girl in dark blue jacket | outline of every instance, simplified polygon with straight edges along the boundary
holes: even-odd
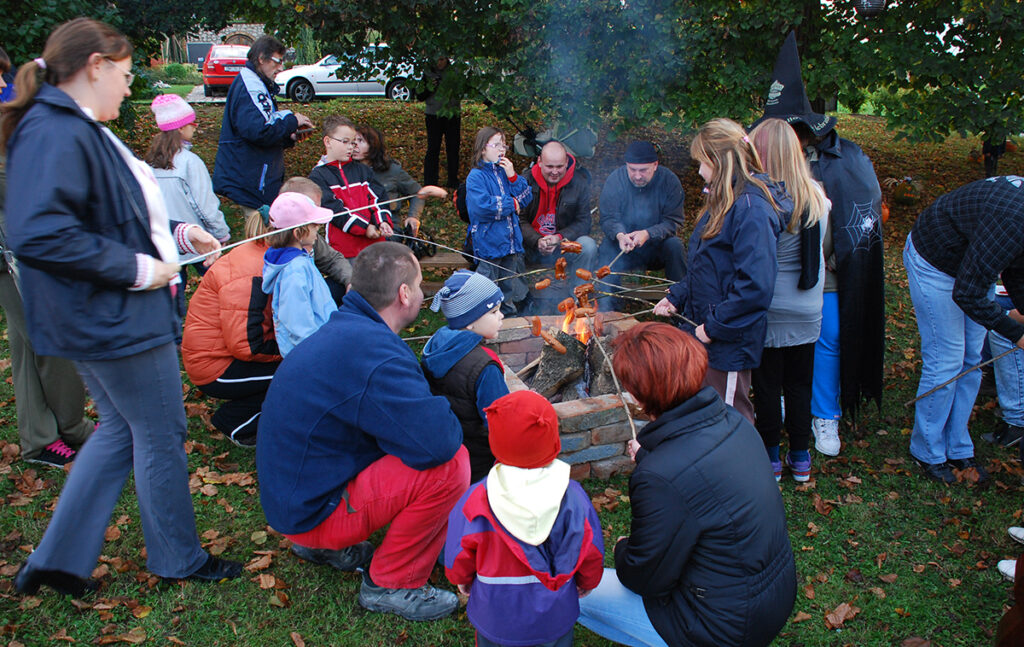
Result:
[[[475,254],[486,261],[479,264],[476,271],[493,280],[525,272],[523,238],[519,222],[519,213],[532,199],[532,192],[525,177],[517,175],[511,161],[505,154],[507,148],[502,131],[492,127],[485,127],[478,132],[475,138],[471,170],[466,181],[466,203],[470,221],[470,234]],[[499,281],[503,295],[502,312],[510,316],[516,314],[528,295],[527,283],[520,277]]]
[[[710,362],[705,383],[714,388],[726,403],[734,407],[753,424],[754,414],[749,395],[751,370],[759,364],[767,326],[767,312],[772,300],[777,269],[776,245],[779,233],[785,226],[793,204],[782,188],[762,174],[762,167],[756,152],[740,125],[728,119],[715,119],[702,126],[691,146],[691,155],[700,165],[700,173],[706,182],[705,208],[689,240],[686,278],[671,288],[668,296],[656,305],[654,312],[662,316],[678,312],[697,325],[692,331],[707,347]]]
[[[9,241],[20,263],[20,279],[31,340],[38,353],[72,359],[94,399],[101,423],[79,452],[47,531],[14,579],[17,591],[33,595],[42,584],[75,597],[97,587],[89,578],[103,545],[104,533],[129,472],[134,475],[149,570],[160,577],[214,581],[240,575],[242,565],[208,555],[199,544],[188,485],[187,459],[183,447],[187,432],[175,338],[178,327],[172,298],[179,279],[178,253],[216,251],[220,244],[199,226],[171,223],[153,171],[100,123],[115,119],[132,82],[130,42],[112,27],[82,17],[59,26],[48,39],[42,57],[23,65],[16,80],[18,99],[4,106],[2,141],[8,150],[9,191],[7,196]]]

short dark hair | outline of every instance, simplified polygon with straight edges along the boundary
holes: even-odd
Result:
[[[360,135],[364,138],[368,145],[368,151],[366,161],[374,171],[381,172],[386,172],[390,167],[391,160],[386,153],[383,134],[377,129],[368,125],[360,125],[356,128]]]
[[[260,59],[268,59],[275,55],[284,55],[286,48],[284,44],[276,38],[270,35],[264,34],[258,38],[250,48],[248,54],[248,61],[256,65],[260,64]]]
[[[4,73],[8,72],[11,68],[12,64],[10,58],[2,47],[0,47],[0,73]]]
[[[395,242],[385,241],[370,245],[362,250],[352,263],[351,289],[359,293],[376,310],[380,312],[395,301],[399,288],[402,284],[413,285],[419,273],[418,263],[409,247]]]

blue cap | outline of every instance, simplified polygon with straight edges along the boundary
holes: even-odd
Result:
[[[500,288],[492,281],[483,275],[465,270],[459,270],[452,275],[434,297],[430,307],[434,311],[442,311],[446,318],[450,328],[455,329],[465,328],[501,303],[503,298]]]

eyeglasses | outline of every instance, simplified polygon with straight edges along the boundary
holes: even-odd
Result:
[[[507,145],[503,142],[501,143],[487,143],[486,146],[495,149],[507,149]]]
[[[283,64],[283,59],[274,56],[270,56],[269,59],[270,60],[275,63],[279,65]]]
[[[327,135],[328,138],[338,142],[345,146],[352,145],[356,145],[360,139],[341,139],[333,137],[334,136]]]
[[[121,68],[115,64],[112,60],[108,58],[103,59],[123,74],[127,83],[129,87],[132,85],[135,78],[134,73],[126,72]]]

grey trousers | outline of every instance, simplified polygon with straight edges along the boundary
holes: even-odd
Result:
[[[84,417],[85,391],[82,381],[71,361],[63,358],[36,355],[28,337],[22,300],[14,277],[6,271],[0,271],[0,304],[5,314],[11,358],[12,378],[16,402],[17,420],[22,458],[33,458],[50,444],[59,439],[76,448],[84,443],[93,430],[93,423]]]
[[[80,450],[46,532],[29,560],[37,568],[67,572],[88,578],[102,549],[105,530],[129,472],[134,468],[136,491],[148,558],[146,567],[155,575],[171,578],[184,577],[196,571],[208,558],[198,539],[188,481],[187,459],[183,445],[188,431],[182,400],[182,387],[175,344],[170,343],[120,359],[81,361],[75,363],[95,401],[100,417],[99,427]]]

